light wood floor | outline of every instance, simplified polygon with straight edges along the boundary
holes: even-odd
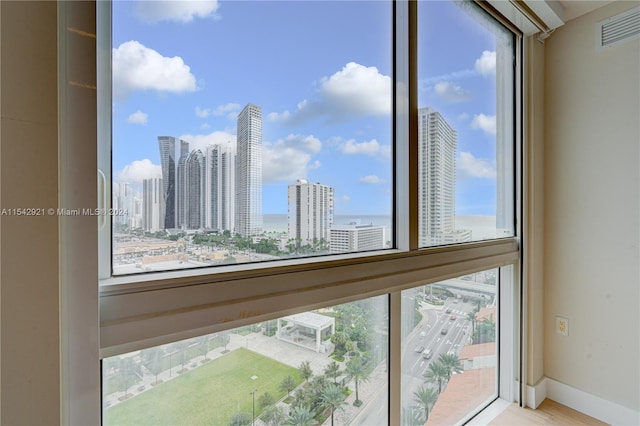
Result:
[[[504,426],[552,425],[607,425],[605,423],[546,398],[535,411],[529,408],[520,408],[515,403],[493,420],[489,425]]]

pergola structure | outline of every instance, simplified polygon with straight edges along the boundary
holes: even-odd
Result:
[[[306,312],[285,317],[277,320],[277,338],[306,348],[313,349],[317,352],[325,352],[325,347],[322,343],[326,337],[335,333],[335,318],[311,312]]]

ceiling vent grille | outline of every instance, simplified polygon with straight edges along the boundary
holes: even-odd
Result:
[[[603,50],[633,39],[640,38],[640,7],[637,7],[599,22],[596,25],[596,46],[598,50]]]

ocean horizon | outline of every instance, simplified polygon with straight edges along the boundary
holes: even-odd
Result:
[[[472,215],[460,215],[455,217],[456,229],[470,229],[474,240],[479,240],[492,238],[496,238],[496,220],[495,216]],[[391,215],[334,215],[334,223],[338,225],[345,224],[356,221],[362,224],[371,224],[385,227],[385,237],[386,239],[391,231]],[[266,232],[287,232],[287,214],[263,214],[263,227]]]

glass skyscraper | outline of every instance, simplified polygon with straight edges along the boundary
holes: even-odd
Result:
[[[259,106],[252,104],[247,104],[240,113],[237,120],[237,147],[236,170],[236,199],[235,222],[236,232],[245,237],[261,233],[263,225],[262,208],[262,112]]]

